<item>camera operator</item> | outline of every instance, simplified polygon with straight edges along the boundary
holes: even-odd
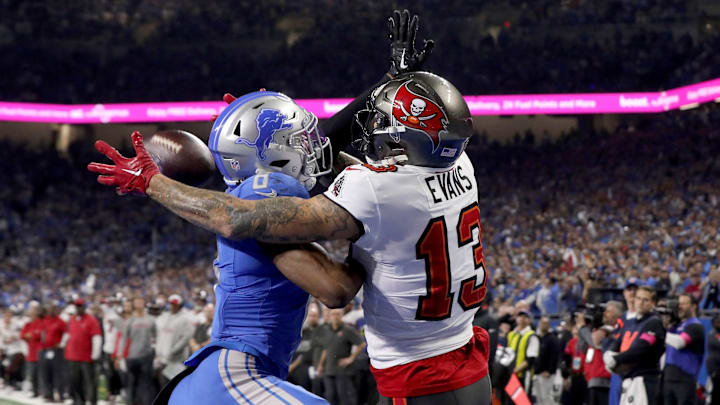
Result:
[[[585,352],[584,376],[587,384],[587,392],[586,399],[588,405],[607,405],[609,400],[610,374],[606,369],[603,360],[603,352],[612,342],[610,335],[614,330],[618,320],[622,315],[623,309],[622,304],[616,301],[611,301],[604,305],[586,305],[586,320],[590,320],[589,327],[591,334],[591,340]],[[606,323],[612,326],[605,326]]]
[[[677,312],[678,308],[678,304],[677,299],[669,299],[663,298],[658,300],[655,310],[658,315],[661,319],[664,328],[668,330],[676,325],[680,322]]]
[[[624,325],[622,318],[624,310],[622,303],[618,301],[608,301],[605,306],[603,313],[602,318],[603,325],[608,326],[614,329],[618,329]]]
[[[607,368],[623,377],[620,405],[647,405],[656,402],[659,398],[659,380],[660,374],[659,361],[665,350],[665,330],[660,319],[654,311],[657,300],[655,289],[647,286],[638,287],[635,297],[635,308],[637,316],[633,327],[625,329],[619,347],[616,343],[613,348],[620,351],[609,351],[604,354],[604,361]]]
[[[584,372],[588,388],[587,405],[607,405],[609,400],[610,375],[603,362],[603,355],[602,346],[613,329],[609,326],[594,324],[592,330],[592,337],[593,341],[586,353]]]
[[[663,393],[664,405],[691,404],[695,401],[697,377],[701,367],[704,353],[704,329],[697,317],[698,302],[694,296],[687,294],[681,294],[678,299],[677,314],[677,322],[670,328],[665,338],[666,348],[666,354],[665,367],[663,373]]]

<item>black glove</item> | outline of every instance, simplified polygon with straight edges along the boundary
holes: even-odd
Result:
[[[418,27],[418,23],[419,17],[415,15],[410,18],[410,14],[408,10],[399,11],[395,10],[392,17],[388,17],[388,24],[389,36],[391,47],[391,66],[388,74],[394,77],[402,73],[419,70],[434,46],[434,40],[424,40],[423,47],[421,51],[415,50],[415,40]]]

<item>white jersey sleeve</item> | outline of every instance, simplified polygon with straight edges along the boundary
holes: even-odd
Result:
[[[447,353],[466,344],[472,336],[472,319],[484,296],[487,279],[483,262],[479,208],[477,202],[477,186],[471,161],[463,154],[452,167],[435,169],[416,166],[382,166],[358,165],[347,168],[325,192],[325,196],[345,209],[361,223],[364,234],[351,245],[351,256],[365,267],[367,275],[363,288],[363,307],[366,323],[365,331],[371,363],[375,368],[382,369]]]
[[[355,165],[347,168],[335,179],[333,183],[324,194],[328,198],[349,212],[362,226],[363,233],[354,243],[363,246],[370,246],[374,238],[373,231],[378,228],[381,220],[378,201],[376,195],[372,189],[370,178],[371,171],[361,165]]]

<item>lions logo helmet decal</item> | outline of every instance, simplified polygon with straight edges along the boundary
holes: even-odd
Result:
[[[430,99],[412,91],[407,85],[412,81],[407,81],[398,88],[393,101],[393,117],[399,122],[408,127],[425,132],[432,141],[433,145],[433,152],[437,151],[440,141],[440,135],[447,130],[448,120],[447,116],[440,106]]]
[[[291,124],[284,122],[288,118],[278,110],[274,109],[262,109],[256,119],[256,124],[258,132],[257,138],[252,142],[244,138],[238,138],[234,143],[242,144],[256,149],[258,158],[265,161],[266,156],[265,151],[269,146],[273,139],[274,134],[278,131],[292,128]]]

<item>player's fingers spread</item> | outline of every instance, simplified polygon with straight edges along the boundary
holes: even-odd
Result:
[[[408,33],[410,16],[409,11],[406,9],[402,11],[401,16],[401,31],[402,41],[407,42],[409,38],[408,37],[409,31]]]
[[[401,36],[400,32],[401,28],[401,12],[398,10],[394,10],[393,15],[393,26],[394,30],[393,32],[394,38],[392,38],[396,41],[400,41],[401,40]]]
[[[140,150],[144,150],[144,145],[143,138],[140,132],[138,131],[134,131],[131,136],[132,143],[136,153]]]
[[[138,142],[142,143],[142,134],[138,131],[133,131],[133,132],[131,135],[131,139],[134,145],[138,143]]]
[[[396,21],[394,21],[396,26],[399,25],[400,20],[401,16],[401,11],[399,10],[395,10],[394,9],[393,14],[392,18]]]
[[[427,57],[431,52],[434,46],[434,41],[432,40],[426,40],[425,39],[423,48],[418,58],[420,63],[422,63]]]
[[[424,40],[424,42],[423,51],[428,52],[429,52],[434,48],[435,44],[434,40],[430,39],[432,40]]]
[[[95,144],[95,148],[101,153],[110,159],[115,162],[116,162],[121,160],[125,158],[114,148],[102,140],[98,140]]]
[[[112,186],[117,185],[117,179],[113,176],[98,176],[97,181],[101,184],[108,186]]]
[[[224,102],[225,102],[228,104],[230,104],[234,102],[237,98],[231,94],[229,93],[225,93],[223,97]]]
[[[414,15],[411,20],[408,32],[409,42],[412,45],[414,45],[415,40],[418,27],[418,23],[419,17],[416,15]]]
[[[114,174],[114,170],[116,166],[99,163],[93,162],[89,164],[88,164],[87,168],[89,171],[101,174],[107,174],[111,175]]]

